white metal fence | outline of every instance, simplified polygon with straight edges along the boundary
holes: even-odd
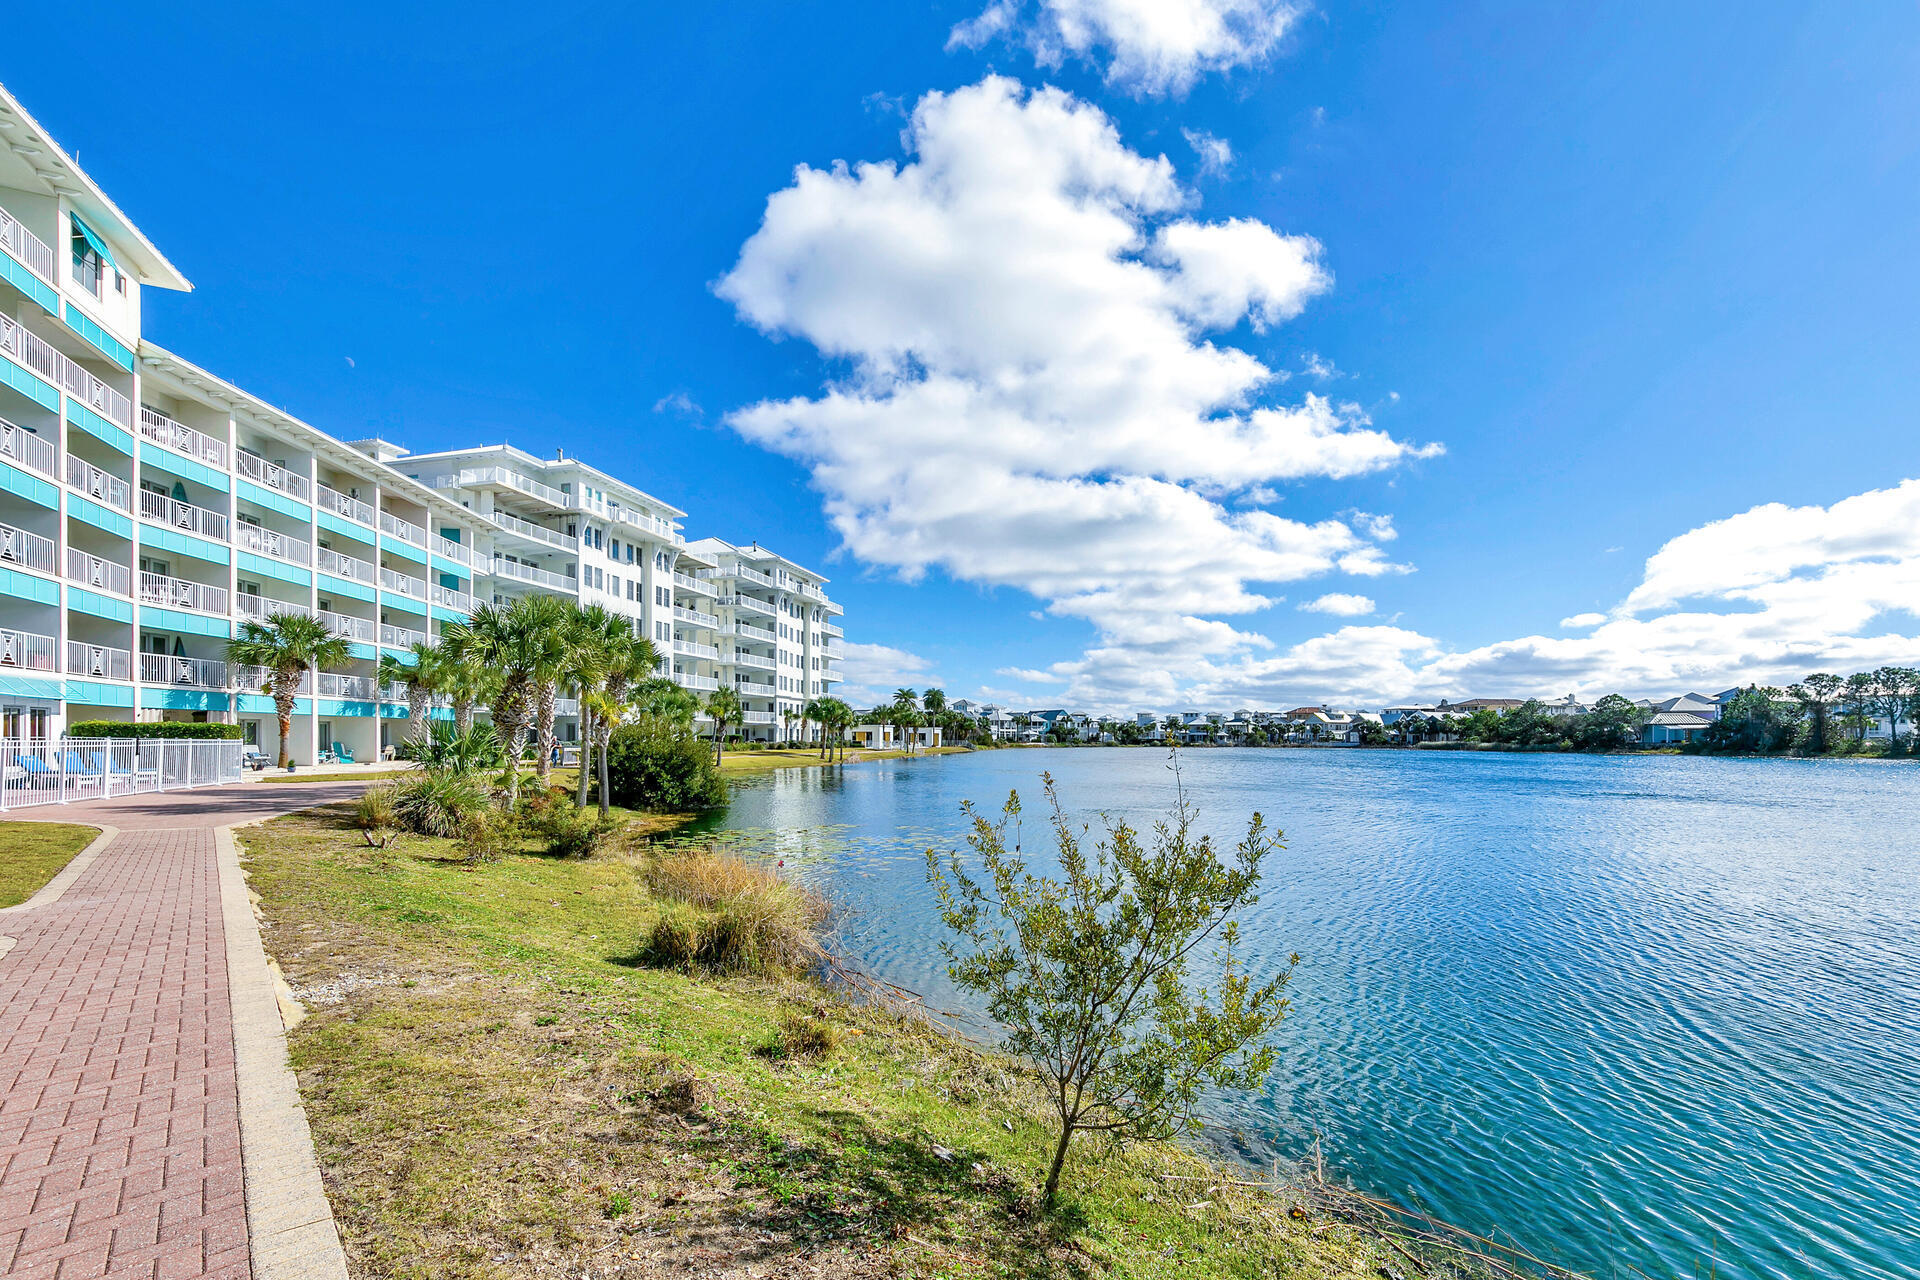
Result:
[[[59,739],[54,741],[0,741],[0,810],[237,783],[241,781],[245,743],[223,740],[111,739]]]

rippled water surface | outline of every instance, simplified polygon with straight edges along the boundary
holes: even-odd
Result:
[[[1187,752],[1183,777],[1209,831],[1233,838],[1257,808],[1287,836],[1245,932],[1270,959],[1301,953],[1274,1083],[1263,1095],[1221,1100],[1217,1117],[1248,1156],[1301,1153],[1316,1137],[1355,1182],[1597,1275],[1920,1278],[1920,768],[1901,765],[1345,751]],[[950,1008],[968,1006],[945,980],[922,850],[959,845],[962,799],[996,806],[1014,786],[1028,802],[1027,854],[1046,864],[1037,774],[1051,769],[1069,809],[1150,822],[1173,798],[1165,757],[1149,749],[1012,751],[769,774],[744,784],[721,826],[771,848],[853,910],[847,944],[876,971]]]

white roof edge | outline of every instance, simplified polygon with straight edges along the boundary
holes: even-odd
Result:
[[[694,540],[695,543],[711,543],[743,557],[777,560],[789,568],[818,581],[823,587],[830,579],[807,566],[792,560],[757,543],[751,543],[744,547],[714,536]]]
[[[140,283],[181,291],[191,291],[193,286],[56,140],[4,85],[0,83],[0,116],[15,115],[53,154],[59,166],[71,171],[72,182],[80,188],[77,194],[62,191],[49,180],[48,186],[60,194],[65,194],[87,220],[131,249],[129,255],[140,272]]]
[[[559,459],[542,458],[519,447],[504,443],[410,454],[409,459],[414,461],[449,458],[480,453],[499,452],[513,455],[543,469],[558,465],[573,465],[607,482],[639,495],[641,499],[677,519],[684,519],[689,513],[657,497],[629,481],[620,478],[578,458],[571,456]]]

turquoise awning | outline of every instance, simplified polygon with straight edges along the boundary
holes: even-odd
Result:
[[[88,244],[104,262],[120,271],[119,265],[104,240],[85,222],[76,214],[70,214],[70,219],[74,229]]]

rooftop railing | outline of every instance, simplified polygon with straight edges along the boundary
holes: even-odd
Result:
[[[511,488],[560,508],[569,509],[573,506],[570,495],[504,467],[488,467],[463,469],[456,473],[433,477],[431,487],[442,488],[495,486]]]
[[[0,246],[45,282],[52,286],[55,280],[55,257],[51,248],[10,213],[0,208]]]
[[[139,412],[139,430],[143,437],[170,450],[219,468],[226,466],[226,443],[183,424],[155,409],[142,405]]]
[[[220,541],[226,540],[229,522],[224,514],[172,499],[168,494],[142,489],[140,496],[141,518]]]
[[[140,596],[143,603],[224,615],[227,611],[227,590],[223,587],[198,583],[143,571],[139,576]]]
[[[70,453],[66,459],[66,479],[68,484],[94,500],[121,511],[131,512],[131,489],[128,482]]]
[[[15,462],[49,477],[55,475],[56,450],[54,442],[0,417],[0,459]]]
[[[56,556],[56,545],[52,539],[5,524],[0,524],[0,564],[14,565],[51,574],[55,572]]]

